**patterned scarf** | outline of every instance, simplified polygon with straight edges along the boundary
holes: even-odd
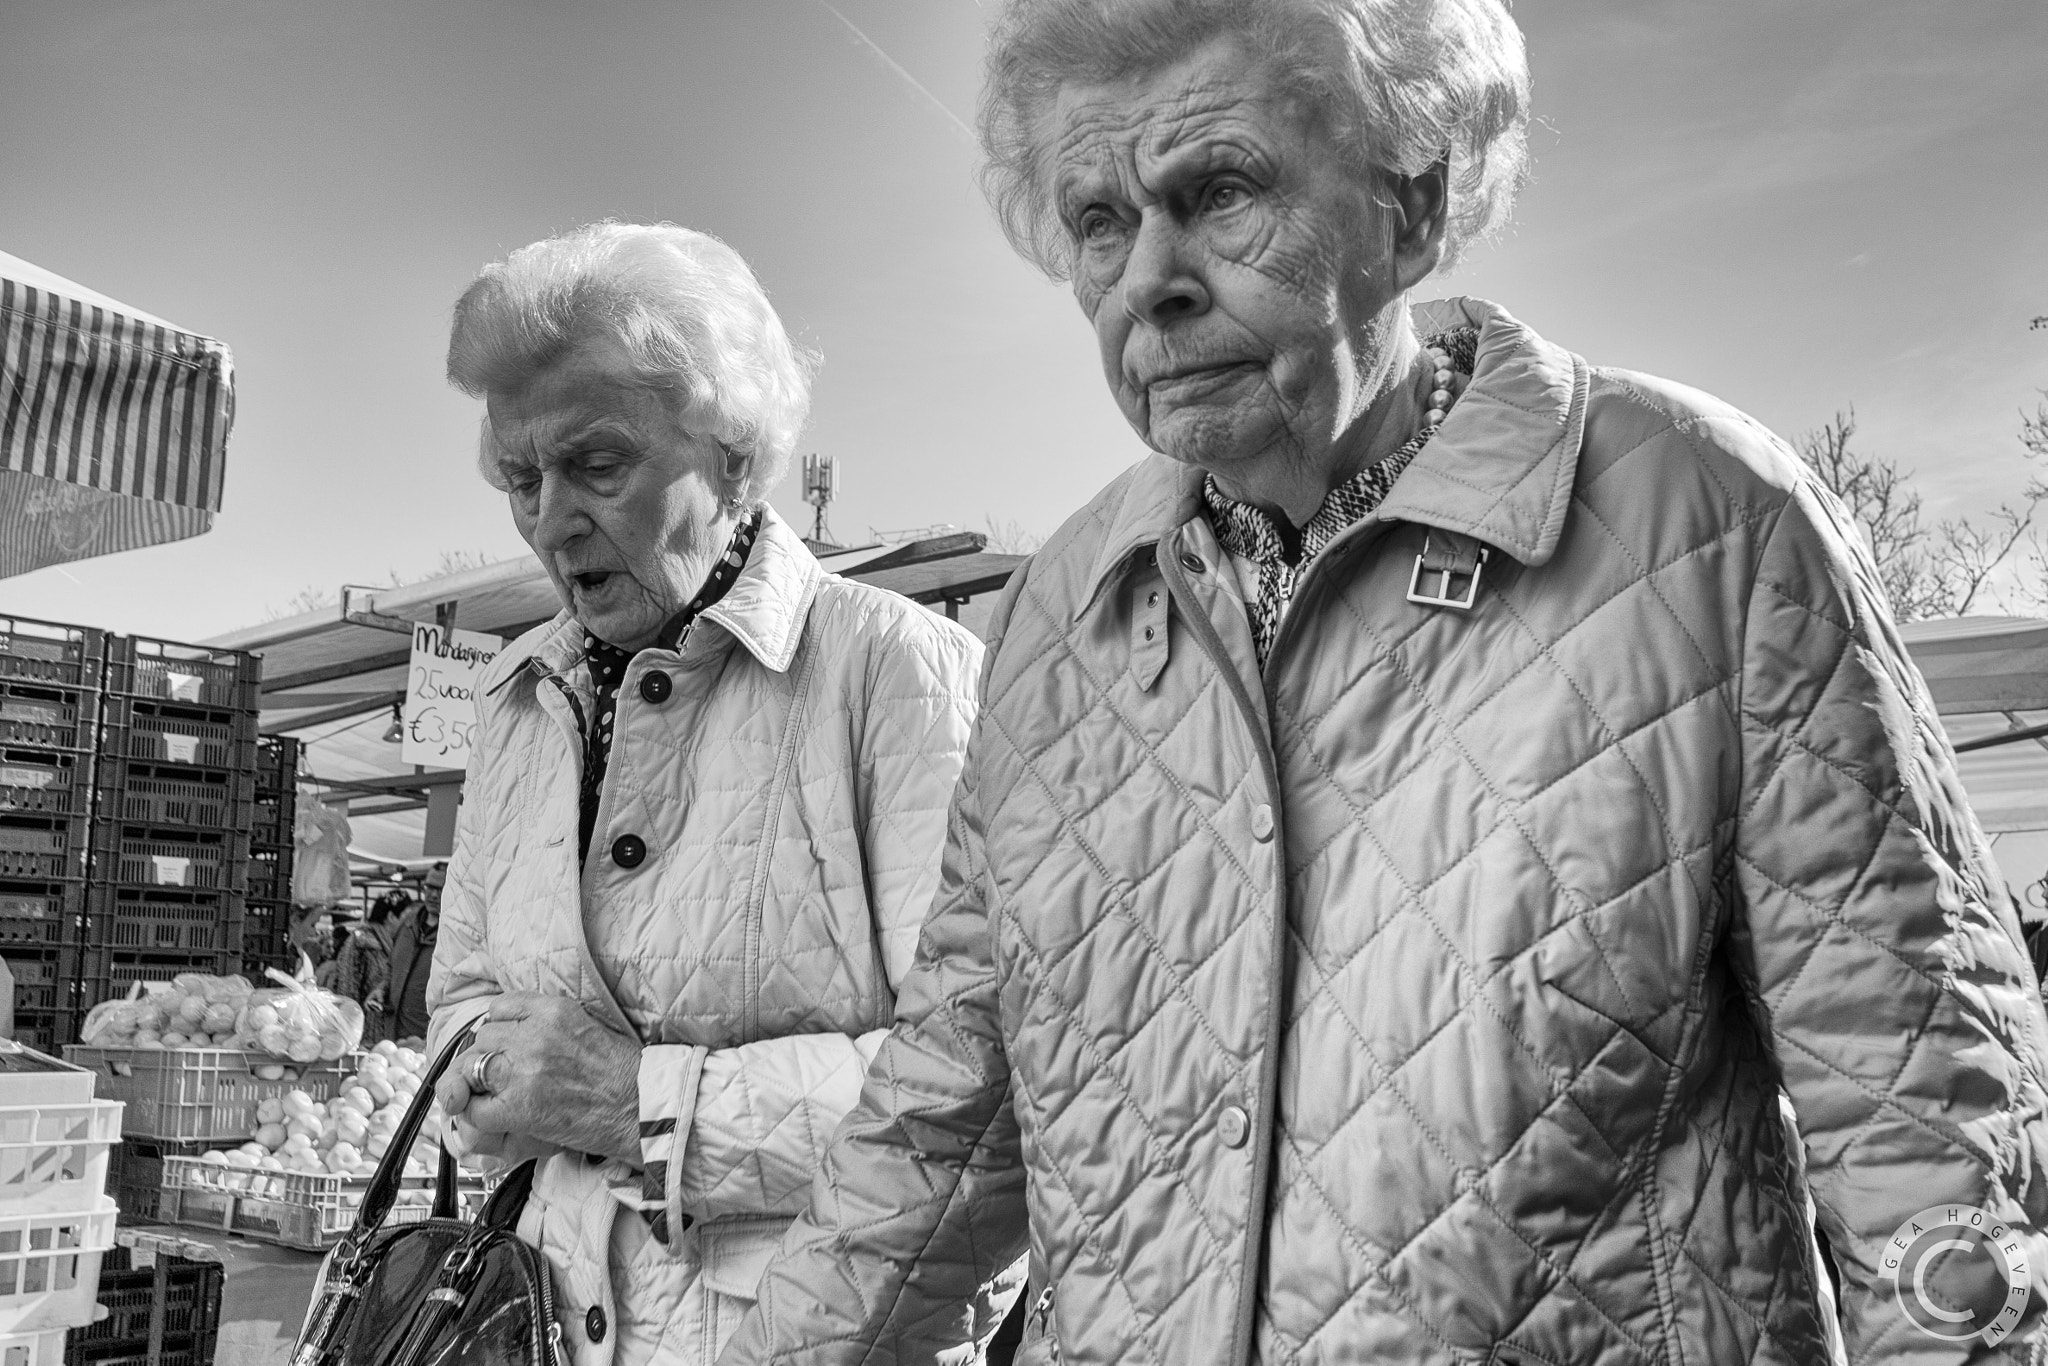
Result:
[[[1331,491],[1308,523],[1300,528],[1257,507],[1227,498],[1211,476],[1204,481],[1203,504],[1220,545],[1227,553],[1258,566],[1258,596],[1247,607],[1259,666],[1263,669],[1303,570],[1339,535],[1375,511],[1405,469],[1438,430],[1428,425],[1391,455],[1365,469]],[[1425,345],[1440,348],[1449,355],[1454,373],[1469,378],[1476,360],[1477,330],[1462,329],[1427,339]]]
[[[635,651],[624,650],[585,632],[584,647],[596,695],[586,743],[580,793],[579,828],[579,862],[587,861],[612,741],[619,689]],[[761,515],[758,509],[740,522],[724,554],[718,559],[697,596],[665,625],[652,648],[679,650],[696,618],[723,597],[743,569],[759,531]]]

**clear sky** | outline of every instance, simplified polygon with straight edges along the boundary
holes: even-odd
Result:
[[[501,503],[471,470],[476,408],[440,379],[448,306],[481,263],[550,231],[601,216],[673,220],[719,233],[752,260],[792,330],[826,354],[807,448],[843,457],[839,537],[946,521],[979,528],[990,515],[1044,533],[1140,452],[1096,375],[1090,338],[1069,298],[1012,258],[973,186],[974,149],[952,116],[972,117],[986,9],[969,0],[789,0],[369,0],[287,5],[255,0],[0,0],[0,248],[231,344],[238,360],[238,410],[222,514],[210,536],[0,582],[0,610],[188,639],[256,622],[303,587],[424,574],[449,550],[509,555],[521,549]],[[1915,465],[1943,509],[1993,502],[2022,482],[2016,415],[2048,381],[2048,332],[2026,327],[2048,308],[2048,8],[2039,0],[1521,0],[1536,81],[1535,174],[1511,233],[1434,291],[1483,294],[1593,361],[1650,370],[1715,392],[1790,435],[1855,404],[1868,449]],[[790,516],[806,511],[787,485],[776,501]]]

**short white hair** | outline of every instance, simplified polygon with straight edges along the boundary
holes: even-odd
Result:
[[[757,505],[786,472],[808,414],[816,354],[793,344],[753,273],[736,251],[709,234],[666,223],[643,225],[606,220],[527,245],[483,269],[455,305],[447,362],[448,379],[474,398],[522,385],[578,344],[600,336],[614,339],[627,351],[641,383],[676,396],[683,424],[751,457],[745,501]],[[503,487],[487,416],[478,464],[494,486]]]
[[[1218,37],[1236,37],[1269,63],[1274,77],[1333,115],[1333,130],[1362,173],[1418,176],[1440,161],[1449,162],[1449,200],[1443,266],[1453,266],[1467,246],[1496,232],[1506,222],[1526,171],[1529,79],[1523,39],[1501,0],[1010,0],[993,25],[979,117],[984,187],[1013,247],[1056,280],[1071,273],[1071,242],[1051,200],[1044,119],[1063,86],[1121,80],[1159,70]]]

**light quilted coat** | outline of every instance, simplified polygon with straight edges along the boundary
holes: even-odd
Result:
[[[858,1094],[937,883],[945,817],[970,728],[980,646],[969,633],[899,596],[830,575],[771,510],[742,574],[676,651],[638,653],[621,685],[611,756],[588,863],[576,863],[581,736],[564,693],[534,666],[558,675],[591,707],[581,628],[566,615],[523,636],[490,666],[480,686],[477,737],[447,888],[431,989],[437,1046],[502,991],[553,993],[586,1001],[643,1042],[642,1111],[678,1118],[669,1162],[670,1250],[663,1254],[609,1190],[639,1186],[622,1165],[558,1154],[542,1163],[521,1230],[555,1265],[563,1326],[579,1366],[606,1366],[624,1336],[643,1357],[649,1332],[661,1332],[664,1363],[708,1361],[744,1311],[761,1268],[806,1196],[826,1140]],[[622,869],[606,851],[628,832],[646,841],[646,862]],[[607,1268],[620,1240],[640,1247],[638,1271],[615,1284]],[[658,705],[642,697],[640,679],[657,670],[672,679],[673,693]]]
[[[1480,328],[1475,381],[1375,515],[1332,544],[1306,574],[1261,678],[1235,581],[1199,509],[1199,473],[1154,457],[1115,482],[1036,555],[1000,609],[940,894],[892,1033],[727,1362],[925,1361],[957,1318],[942,1313],[1028,1239],[1033,1264],[1025,1359],[1089,1363],[1546,1363],[1550,1366],[1816,1366],[1831,1350],[1804,1207],[1808,1185],[1847,1277],[1841,1320],[1851,1361],[1943,1363],[2005,1359],[1979,1341],[1944,1345],[1908,1325],[1878,1272],[1884,1242],[1909,1215],[1947,1200],[1979,1205],[2012,1224],[2041,1304],[2044,1017],[2013,918],[1927,699],[1841,514],[1769,432],[1704,394],[1580,361],[1487,304],[1463,300],[1419,309],[1420,332]],[[1491,548],[1471,611],[1408,601],[1417,555],[1447,531]]]

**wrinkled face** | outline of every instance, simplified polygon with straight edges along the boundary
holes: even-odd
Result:
[[[648,644],[694,594],[733,531],[736,517],[720,504],[731,461],[717,442],[683,429],[669,397],[638,382],[619,343],[607,338],[586,340],[517,388],[491,391],[486,400],[501,473],[518,530],[546,568],[564,605],[586,629],[613,645],[632,650]]]
[[[1326,452],[1375,394],[1397,289],[1380,211],[1369,187],[1313,112],[1232,40],[1218,38],[1170,66],[1123,82],[1065,87],[1048,115],[1051,191],[1073,246],[1075,295],[1094,324],[1106,380],[1128,420],[1154,450],[1221,473],[1278,453],[1313,461]]]

